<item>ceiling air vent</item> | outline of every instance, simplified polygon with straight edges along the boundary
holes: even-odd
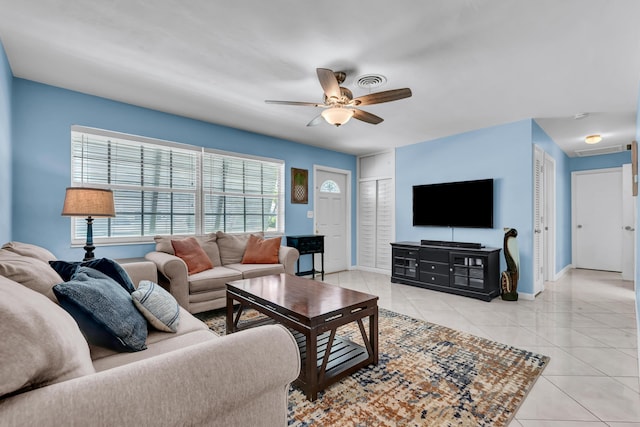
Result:
[[[577,150],[574,151],[577,157],[582,157],[605,154],[609,154],[623,151],[623,147],[621,145],[612,146],[596,148]]]
[[[369,74],[360,76],[356,79],[356,83],[358,87],[366,89],[371,89],[380,87],[384,85],[387,81],[386,77],[382,75],[376,74]]]

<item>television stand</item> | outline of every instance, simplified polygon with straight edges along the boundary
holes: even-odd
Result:
[[[477,243],[449,242],[423,240],[419,242],[403,242],[391,243],[392,249],[392,271],[391,282],[405,284],[490,301],[500,294],[500,264],[499,255],[501,249],[484,247]]]

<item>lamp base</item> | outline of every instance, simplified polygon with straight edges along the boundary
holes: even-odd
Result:
[[[87,261],[95,258],[94,252],[95,248],[93,244],[93,235],[92,230],[93,218],[90,216],[86,218],[87,224],[87,238],[86,243],[84,247],[85,251],[85,256],[83,261]]]
[[[85,255],[83,261],[86,261],[94,259],[95,257],[94,253],[95,247],[94,245],[90,245],[88,244],[84,246],[85,251]]]

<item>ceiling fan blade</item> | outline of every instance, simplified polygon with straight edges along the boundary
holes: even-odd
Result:
[[[317,68],[317,73],[319,81],[327,98],[334,98],[339,99],[341,96],[341,92],[339,84],[333,71],[329,69],[321,68]]]
[[[318,115],[307,124],[306,126],[315,126],[323,122],[324,119],[323,119],[322,115]]]
[[[354,99],[354,105],[360,106],[361,105],[368,105],[381,103],[388,102],[410,97],[412,96],[412,91],[408,88],[402,88],[404,89],[399,89],[384,91],[362,96]]]
[[[354,109],[354,113],[353,118],[360,120],[367,123],[374,124],[378,124],[382,122],[384,120],[380,117],[362,110],[356,109]]]
[[[265,103],[270,104],[289,105],[302,106],[306,106],[319,107],[324,105],[322,104],[309,102],[287,101],[269,100],[265,100]]]

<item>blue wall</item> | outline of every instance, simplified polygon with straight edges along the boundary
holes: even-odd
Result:
[[[556,258],[555,273],[559,273],[564,268],[572,263],[571,208],[571,173],[570,164],[571,160],[537,123],[534,120],[532,131],[532,142],[540,147],[551,157],[555,160],[556,174],[555,190],[556,190],[555,200],[556,206]]]
[[[532,188],[533,184],[532,171],[533,154],[532,137],[532,120],[528,119],[512,123],[478,130],[403,147],[396,149],[396,184],[396,236],[398,241],[417,241],[424,239],[478,242],[491,247],[503,248],[503,227],[517,228],[521,262],[521,273],[517,291],[533,295],[532,264],[533,243],[532,236],[533,210]],[[479,179],[494,178],[494,229],[476,229],[432,227],[413,227],[412,222],[412,185]],[[501,271],[507,266],[501,255]]]
[[[313,219],[307,219],[306,210],[313,210],[313,200],[307,205],[291,205],[290,200],[290,167],[309,169],[309,188],[313,190],[312,173],[314,163],[352,171],[352,189],[356,188],[356,160],[354,156],[190,119],[20,79],[13,79],[13,165],[13,239],[45,246],[61,259],[81,259],[83,252],[82,248],[70,248],[70,219],[60,215],[65,189],[70,183],[70,126],[80,125],[241,153],[281,159],[285,161],[286,200],[285,221],[287,234],[313,234]],[[141,256],[152,249],[153,245],[120,245],[98,247],[97,256],[120,258]],[[355,222],[355,196],[352,200],[352,264],[356,258]]]
[[[578,171],[598,169],[621,167],[622,165],[631,163],[631,151],[624,151],[616,153],[584,157],[578,157],[570,158],[570,171]]]
[[[11,190],[12,186],[11,146],[12,136],[12,96],[13,78],[3,45],[0,41],[0,240],[0,244],[12,240],[12,225],[11,206],[12,194]]]

